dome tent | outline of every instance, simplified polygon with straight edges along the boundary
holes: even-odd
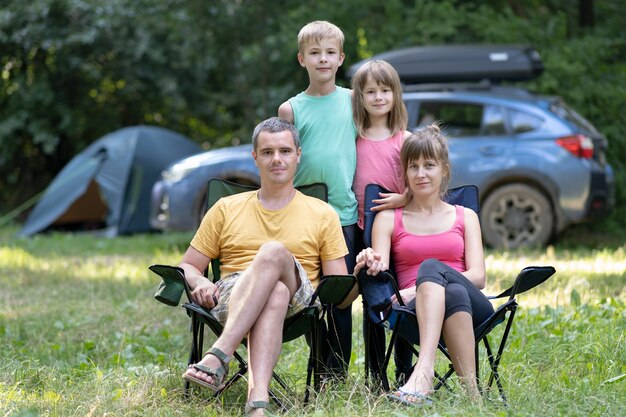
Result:
[[[150,231],[149,221],[151,188],[161,173],[171,162],[202,151],[199,146],[184,136],[170,130],[153,126],[135,126],[121,129],[103,136],[77,155],[63,168],[46,189],[42,197],[28,217],[19,234],[21,236],[29,236],[55,226],[83,224],[97,224],[105,228],[105,235],[111,236]]]

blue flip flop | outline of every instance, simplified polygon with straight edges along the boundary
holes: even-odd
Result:
[[[396,392],[387,394],[387,398],[405,405],[412,406],[429,406],[433,403],[432,399],[428,396],[419,392],[411,392],[404,389],[401,386]],[[415,400],[410,400],[409,397],[413,397]]]

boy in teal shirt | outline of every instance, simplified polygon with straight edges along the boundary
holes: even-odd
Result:
[[[344,60],[343,46],[344,38],[342,31],[334,24],[324,21],[315,21],[304,26],[298,34],[298,62],[308,71],[309,85],[307,89],[282,104],[278,110],[278,116],[292,122],[298,130],[301,138],[302,156],[294,182],[298,185],[320,182],[327,184],[329,203],[339,215],[345,239],[350,253],[345,257],[348,273],[352,273],[355,265],[355,237],[357,217],[357,203],[352,187],[356,164],[356,130],[352,116],[351,90],[335,85],[336,73]],[[337,377],[345,378],[350,359],[352,327],[351,306],[343,309],[335,307],[329,315],[326,363],[327,368]]]

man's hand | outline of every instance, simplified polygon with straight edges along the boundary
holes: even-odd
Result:
[[[388,269],[386,265],[382,262],[380,254],[376,253],[370,248],[366,248],[360,252],[357,256],[356,261],[356,265],[354,269],[354,275],[356,276],[360,270],[366,267],[368,268],[366,272],[369,275],[377,275],[380,271],[384,271]]]
[[[210,309],[216,306],[218,302],[219,298],[219,292],[216,285],[207,279],[202,279],[191,293],[193,301],[205,308]]]

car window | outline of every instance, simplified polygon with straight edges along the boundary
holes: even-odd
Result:
[[[586,119],[564,103],[562,102],[556,101],[551,103],[550,107],[550,111],[573,124],[584,132],[594,135],[598,134],[598,133],[594,126]]]
[[[542,119],[538,117],[521,111],[513,110],[509,110],[510,117],[511,121],[511,125],[514,133],[517,134],[523,133],[539,129],[543,121]]]
[[[502,135],[506,134],[505,118],[503,109],[498,106],[491,106],[489,105],[484,108],[482,128],[481,131],[481,135],[488,136]]]
[[[423,101],[420,106],[418,117],[419,125],[427,125],[436,120],[442,123],[447,133],[451,136],[458,137],[484,135],[501,135],[506,134],[506,127],[504,111],[500,106],[484,106],[479,104],[456,102],[434,101]]]

